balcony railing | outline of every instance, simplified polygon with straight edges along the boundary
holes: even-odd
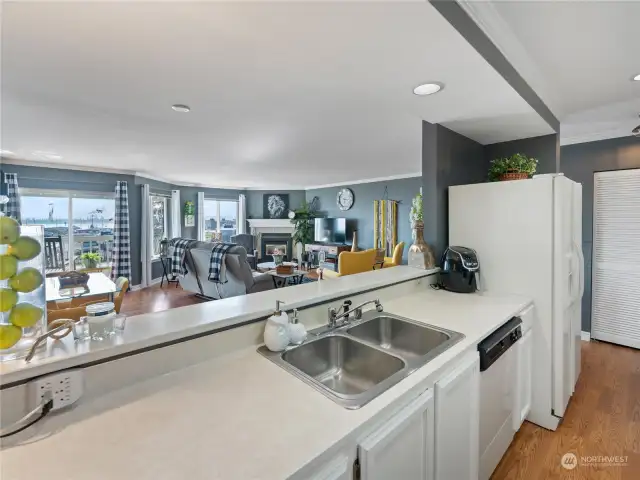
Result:
[[[98,267],[107,267],[111,265],[113,258],[113,235],[80,235],[76,234],[73,238],[73,248],[72,255],[69,254],[69,239],[67,235],[63,235],[53,238],[50,237],[45,239],[45,243],[51,244],[45,247],[46,273],[54,273],[64,271],[81,269],[85,268],[82,260],[81,255],[85,253],[98,253],[101,258]],[[62,253],[60,256],[60,247]]]

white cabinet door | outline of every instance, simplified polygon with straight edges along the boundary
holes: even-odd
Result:
[[[523,334],[527,332],[532,329],[535,319],[535,306],[532,304],[519,313],[517,316],[521,318],[522,322],[522,326],[521,326]]]
[[[433,392],[429,389],[392,418],[376,432],[359,444],[359,459],[361,471],[360,478],[364,480],[389,480],[393,479],[412,480],[433,480],[433,447],[434,423]]]
[[[310,476],[310,480],[351,480],[351,475],[352,467],[350,464],[348,455],[340,455],[328,463],[322,468]]]
[[[436,454],[435,463],[435,480],[478,480],[479,444],[479,358],[477,352],[467,357],[460,366],[435,384],[435,450]]]
[[[532,368],[532,332],[528,331],[515,345],[516,355],[516,389],[514,410],[512,418],[513,418],[514,431],[518,431],[531,410],[532,394],[532,377],[533,373]]]

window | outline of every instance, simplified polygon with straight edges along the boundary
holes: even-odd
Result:
[[[167,216],[167,198],[165,197],[154,195],[150,196],[151,219],[152,225],[151,229],[152,233],[152,255],[155,259],[160,256],[160,249],[161,241],[168,236]]]
[[[237,229],[238,205],[238,201],[232,200],[205,199],[204,204],[205,236],[205,241],[210,241],[216,238],[224,242],[230,242],[232,236],[236,235]]]
[[[87,192],[76,192],[56,190],[26,189],[22,188],[20,192],[23,225],[33,224],[44,225],[45,241],[45,260],[47,273],[85,268],[88,263],[82,256],[87,253],[96,253],[101,257],[96,266],[108,268],[112,261],[115,203],[114,194],[98,194]]]

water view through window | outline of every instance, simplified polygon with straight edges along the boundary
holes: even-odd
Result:
[[[232,236],[236,235],[237,227],[238,201],[226,200],[205,199],[204,206],[205,228],[205,240],[210,241],[216,239],[226,242],[230,242]]]
[[[87,268],[108,268],[112,262],[114,218],[115,214],[115,200],[112,194],[84,196],[70,192],[59,191],[54,192],[25,189],[21,194],[21,209],[23,225],[44,225],[46,271],[51,272]],[[100,257],[87,258],[87,253],[96,254]]]

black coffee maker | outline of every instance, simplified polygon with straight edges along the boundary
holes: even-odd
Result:
[[[470,248],[459,246],[449,246],[445,251],[441,259],[440,288],[459,293],[472,293],[478,290],[478,284],[477,275],[479,275],[479,264],[476,251]]]

